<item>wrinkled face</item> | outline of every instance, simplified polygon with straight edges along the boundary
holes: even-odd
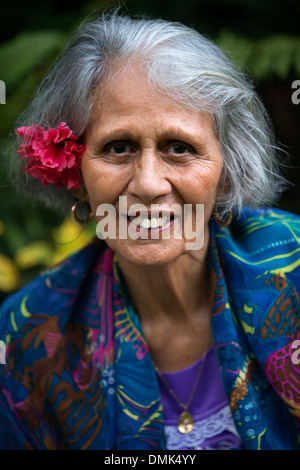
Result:
[[[97,222],[104,221],[108,214],[97,207],[107,204],[115,211],[116,233],[105,241],[120,256],[131,262],[143,265],[163,264],[171,262],[186,253],[190,235],[187,226],[193,231],[198,230],[204,232],[204,247],[199,249],[199,253],[208,245],[208,222],[212,212],[217,194],[221,191],[223,160],[210,116],[205,113],[185,108],[180,104],[150,88],[143,71],[138,68],[128,68],[100,91],[93,111],[91,123],[87,137],[87,147],[82,160],[82,173],[91,207]],[[197,217],[197,204],[204,205],[204,218],[200,226]],[[186,220],[183,213],[188,206],[189,209]],[[124,237],[124,227],[130,232]]]

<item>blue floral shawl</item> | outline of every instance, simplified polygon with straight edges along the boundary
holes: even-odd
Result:
[[[43,273],[23,289],[6,300],[0,309],[0,339],[6,350],[5,364],[0,364],[0,449],[73,449],[146,450],[165,449],[164,424],[158,382],[138,318],[132,307],[113,253],[103,242],[96,239],[85,248],[57,266]],[[236,427],[245,449],[299,449],[300,387],[300,249],[300,217],[274,209],[245,210],[243,217],[223,229],[211,220],[211,241],[208,255],[210,276],[214,294],[212,305],[212,326],[215,346],[225,389]]]

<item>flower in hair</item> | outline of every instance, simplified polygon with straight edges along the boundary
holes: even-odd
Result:
[[[41,182],[44,186],[48,184],[54,184],[58,187],[66,186],[69,189],[75,189],[79,187],[82,180],[82,176],[80,170],[80,165],[85,146],[77,143],[78,137],[72,134],[72,132],[65,122],[61,122],[57,128],[52,128],[46,129],[37,125],[33,125],[26,127],[20,127],[15,132],[21,137],[24,142],[17,152],[21,158],[27,160],[27,165],[23,168],[25,172]]]

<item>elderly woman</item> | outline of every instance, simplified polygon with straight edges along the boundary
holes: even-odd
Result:
[[[248,81],[213,43],[186,26],[159,20],[134,20],[114,13],[81,26],[38,91],[17,132],[21,144],[16,155],[19,178],[17,184],[54,207],[69,208],[77,221],[85,225],[94,215],[98,236],[84,249],[44,273],[3,303],[0,319],[1,338],[6,350],[0,377],[0,447],[4,449],[143,449],[299,449],[300,385],[300,322],[299,301],[300,279],[299,217],[282,211],[263,208],[273,202],[283,186],[270,127],[264,109]]]

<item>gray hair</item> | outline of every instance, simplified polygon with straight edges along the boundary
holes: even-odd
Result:
[[[223,157],[227,192],[219,201],[222,215],[232,208],[240,212],[243,206],[256,206],[274,204],[284,186],[284,180],[280,175],[280,164],[269,118],[249,79],[231,63],[219,47],[196,31],[184,25],[159,19],[134,19],[114,12],[87,23],[83,23],[70,39],[61,55],[39,87],[31,104],[21,117],[18,126],[36,124],[46,127],[55,127],[64,120],[72,130],[84,140],[90,120],[94,101],[95,90],[118,70],[122,70],[131,60],[140,62],[148,72],[149,81],[152,86],[190,108],[206,111],[211,114]],[[19,157],[16,186],[31,193],[51,207],[69,208],[75,202],[71,191],[51,185],[45,187],[22,171],[24,163]]]

